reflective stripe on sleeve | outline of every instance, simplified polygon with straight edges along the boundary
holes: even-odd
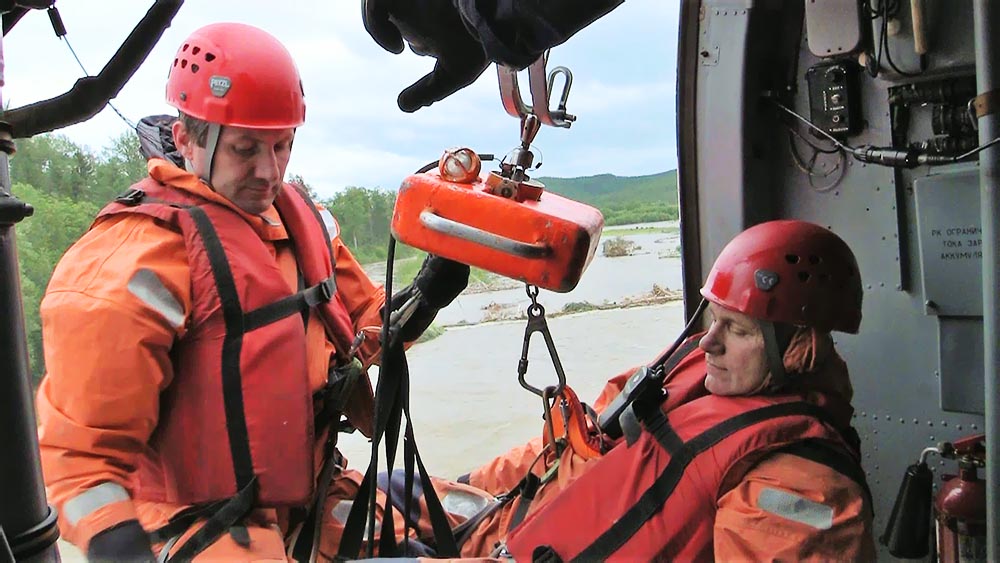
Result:
[[[757,505],[760,509],[775,515],[819,529],[824,530],[831,528],[833,522],[834,508],[783,490],[764,488],[758,497]]]
[[[321,217],[327,230],[331,240],[339,236],[339,225],[328,209],[324,208],[319,208],[318,210]]]
[[[95,511],[105,506],[130,499],[128,492],[120,485],[114,483],[106,482],[88,489],[64,503],[63,508],[63,515],[71,525],[76,526],[81,520]]]
[[[184,322],[184,310],[176,298],[166,287],[156,273],[151,270],[143,268],[136,271],[128,283],[128,290],[143,303],[161,315],[174,327],[181,327]]]

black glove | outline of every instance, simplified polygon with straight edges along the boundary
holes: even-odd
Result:
[[[566,41],[574,34],[622,4],[625,0],[453,0],[467,25],[478,38],[490,60],[520,69],[525,68],[541,56],[545,51]]]
[[[412,283],[392,296],[389,301],[390,311],[395,311],[403,306],[412,296],[418,288],[422,296],[415,311],[402,327],[397,327],[398,333],[394,337],[406,342],[414,341],[431,325],[438,311],[452,302],[467,287],[470,270],[468,265],[432,255],[428,255]]]
[[[440,100],[475,81],[492,61],[522,70],[536,60],[548,49],[564,42],[577,32],[621,4],[623,0],[363,0],[363,19],[366,29],[379,45],[393,53],[402,53],[404,38],[416,53],[435,57],[437,62],[433,71],[403,91],[396,100],[403,111],[411,112]]]
[[[139,562],[144,563],[155,563],[156,559],[153,553],[149,537],[137,520],[128,520],[118,525],[101,532],[93,537],[88,545],[87,557],[90,562],[125,563]]]
[[[412,112],[442,99],[475,81],[490,64],[482,46],[466,27],[451,0],[363,0],[363,20],[366,30],[381,47],[395,54],[402,53],[404,38],[416,54],[434,56],[437,60],[434,70],[401,92],[397,100],[400,110]]]
[[[429,254],[414,279],[412,285],[421,291],[424,302],[430,307],[438,310],[447,306],[467,287],[470,273],[470,269],[468,265],[437,256]]]

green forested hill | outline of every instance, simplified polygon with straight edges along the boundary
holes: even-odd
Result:
[[[658,174],[633,177],[622,177],[609,174],[572,178],[557,178],[541,177],[537,178],[547,189],[565,196],[594,206],[601,210],[605,217],[606,224],[614,225],[652,221],[673,220],[678,218],[678,200],[675,169]]]

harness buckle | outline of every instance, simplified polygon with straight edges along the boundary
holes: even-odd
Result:
[[[134,206],[140,204],[146,195],[144,190],[136,188],[131,188],[123,194],[115,198],[115,202],[121,203],[127,205]]]
[[[318,284],[320,293],[324,302],[329,302],[333,297],[336,291],[336,283],[333,274]]]

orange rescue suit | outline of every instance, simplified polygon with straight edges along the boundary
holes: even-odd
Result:
[[[60,528],[65,538],[84,549],[92,536],[126,520],[138,518],[146,529],[156,529],[188,504],[231,496],[249,477],[233,464],[236,441],[226,417],[224,365],[243,376],[235,379],[244,411],[250,463],[241,468],[259,483],[259,506],[301,505],[309,500],[315,476],[312,395],[326,385],[329,368],[345,356],[353,334],[380,326],[379,310],[385,301],[384,291],[373,284],[337,237],[326,247],[321,220],[292,186],[284,185],[274,207],[257,217],[246,214],[190,174],[160,159],[149,161],[150,179],[139,185],[165,203],[147,207],[153,212],[117,205],[107,210],[57,265],[41,308],[47,372],[38,392],[42,462],[50,498],[60,510]],[[198,237],[204,234],[181,206],[171,210],[166,203],[187,204],[197,201],[222,241],[241,310],[247,314],[309,286],[323,292],[322,282],[333,273],[337,291],[323,304],[252,328],[233,349],[232,311],[212,298],[218,277]],[[361,384],[354,423],[364,428],[371,387]],[[377,338],[364,341],[358,354],[368,362],[376,354]],[[278,523],[287,519],[272,510],[253,519]]]
[[[704,352],[698,347],[681,360],[665,381],[668,396],[658,416],[648,417],[639,438],[630,445],[623,440],[602,458],[582,459],[569,449],[562,455],[555,479],[538,492],[524,521],[513,527],[510,522],[521,498],[481,525],[461,550],[465,557],[488,554],[497,540],[505,540],[508,552],[517,560],[741,560],[822,559],[869,560],[875,558],[871,534],[871,510],[858,475],[847,476],[840,470],[783,449],[812,439],[840,450],[840,459],[857,459],[856,445],[845,440],[837,429],[849,424],[849,398],[816,389],[825,378],[846,381],[846,368],[834,352],[823,372],[802,375],[804,388],[778,395],[724,397],[711,395],[704,389]],[[468,483],[497,494],[513,488],[542,448],[542,440],[537,439],[472,472]],[[611,380],[596,405],[599,411],[619,391],[631,371]],[[802,513],[782,512],[771,505],[791,500],[808,509]],[[749,425],[741,428],[731,421],[741,419]]]

